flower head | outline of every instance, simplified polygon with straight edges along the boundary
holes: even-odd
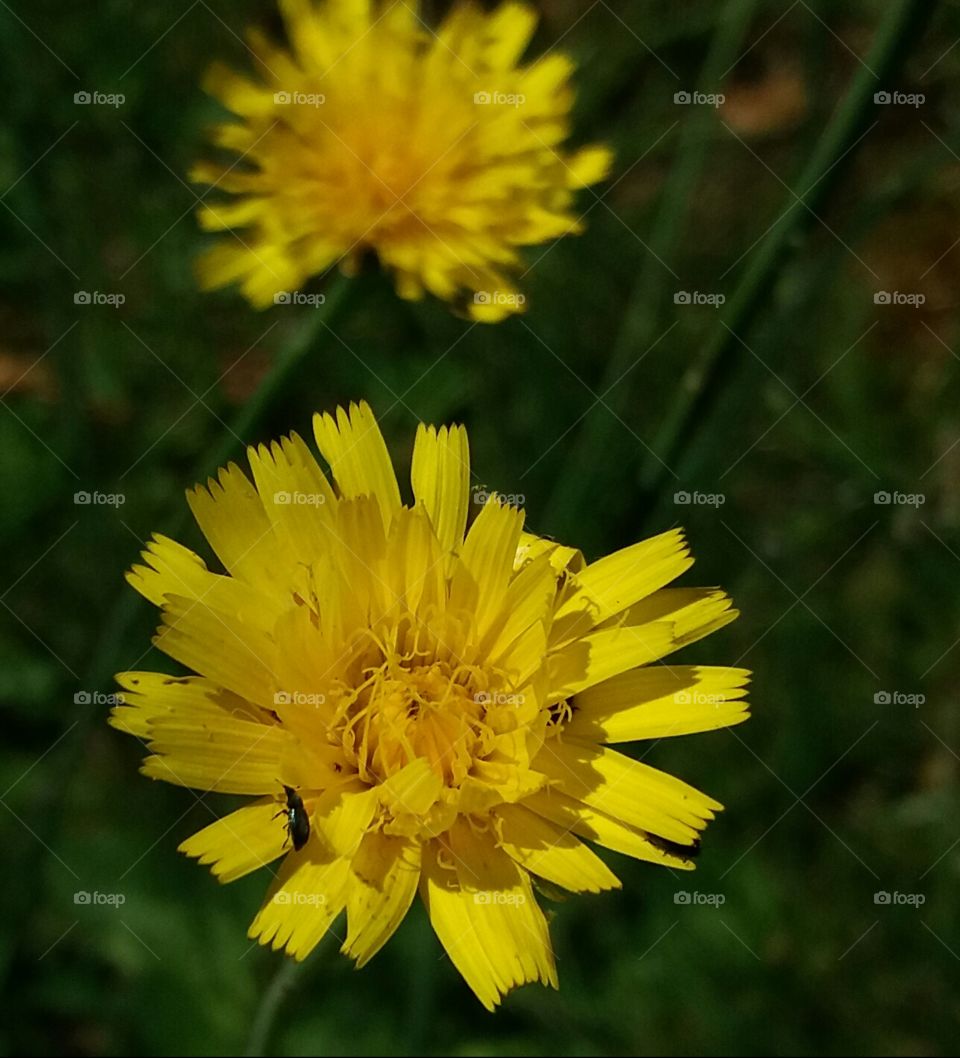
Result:
[[[519,66],[537,21],[531,7],[509,0],[490,14],[472,3],[458,2],[435,33],[420,19],[418,0],[280,0],[292,48],[287,52],[254,33],[250,43],[259,60],[259,79],[252,80],[215,65],[206,85],[238,119],[215,128],[214,144],[238,156],[227,165],[199,164],[193,179],[237,196],[234,201],[203,205],[199,221],[208,230],[242,230],[210,250],[200,265],[201,280],[211,288],[238,282],[251,303],[261,308],[339,262],[350,273],[369,249],[393,275],[401,297],[419,299],[426,290],[445,300],[464,300],[472,318],[491,322],[523,309],[525,299],[508,275],[522,264],[518,249],[581,230],[572,208],[575,191],[605,177],[611,154],[601,146],[568,153],[571,61],[556,52]]]
[[[609,746],[713,729],[746,720],[744,669],[654,663],[736,617],[720,590],[666,587],[692,563],[681,532],[675,529],[586,565],[579,552],[523,531],[523,511],[492,496],[472,511],[467,435],[462,427],[418,428],[411,469],[413,505],[404,504],[385,444],[368,405],[314,418],[316,441],[333,475],[328,477],[298,435],[248,451],[253,482],[233,464],[187,495],[198,524],[227,572],[215,573],[195,554],[166,537],[155,537],[127,579],[163,612],[156,645],[196,675],[174,677],[148,672],[122,672],[123,702],[113,712],[113,725],[148,742],[144,774],[181,785],[254,798],[185,841],[181,848],[228,882],[283,857],[249,935],[302,960],[346,910],[344,951],[363,965],[390,938],[419,890],[441,944],[478,997],[491,1010],[508,989],[532,979],[557,985],[546,920],[534,896],[534,878],[574,892],[599,892],[621,883],[585,841],[657,864],[690,869],[701,831],[721,805],[685,783]]]

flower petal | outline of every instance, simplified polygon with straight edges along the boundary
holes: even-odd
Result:
[[[342,408],[337,409],[336,420],[330,414],[316,415],[313,422],[316,440],[321,453],[330,466],[341,495],[347,499],[367,495],[375,497],[380,505],[385,527],[389,526],[401,505],[399,489],[387,448],[378,424],[368,404],[364,401],[359,404],[351,403],[349,413]]]
[[[577,838],[567,831],[520,805],[501,805],[496,810],[496,817],[501,821],[500,832],[502,846],[509,855],[526,870],[573,892],[597,892],[620,887],[621,883],[603,861]]]
[[[421,845],[418,841],[386,836],[381,833],[369,833],[364,838],[352,862],[353,878],[347,901],[348,933],[340,951],[355,959],[359,968],[366,964],[392,936],[409,909],[417,890],[420,876]]]
[[[211,865],[211,872],[222,883],[231,882],[271,862],[282,855],[289,840],[283,821],[277,818],[278,802],[276,798],[267,797],[245,806],[212,823],[181,843],[179,851],[198,860],[202,865]]]
[[[677,529],[627,547],[592,563],[572,578],[572,589],[557,610],[551,640],[560,643],[585,633],[603,621],[621,612],[674,580],[693,564],[682,530]]]
[[[749,678],[749,670],[716,666],[654,666],[634,669],[582,691],[573,700],[573,718],[566,724],[565,734],[579,738],[611,743],[658,738],[713,730],[741,723],[749,717],[748,706],[744,699]]]
[[[492,1011],[506,992],[516,986],[536,979],[557,987],[556,972],[545,919],[535,901],[528,876],[504,851],[496,848],[492,836],[474,834],[467,823],[459,823],[451,830],[449,843],[436,840],[424,848],[421,893],[432,924],[449,957],[485,1007]]]
[[[449,552],[460,547],[465,529],[470,496],[470,476],[469,453],[466,430],[461,426],[435,428],[420,424],[417,431],[411,470],[411,481],[416,501],[422,502],[429,516],[442,548]]]
[[[699,847],[696,843],[692,846],[675,844],[658,839],[645,832],[613,818],[605,813],[568,796],[553,786],[525,798],[523,805],[564,829],[601,846],[637,859],[676,869],[694,870],[693,858]]]
[[[561,791],[630,825],[680,844],[691,845],[698,839],[699,833],[722,805],[676,778],[610,749],[564,739],[546,741],[533,766],[556,781]]]

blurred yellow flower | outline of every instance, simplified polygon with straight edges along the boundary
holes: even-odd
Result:
[[[235,200],[204,204],[198,216],[204,229],[240,231],[213,247],[200,262],[200,280],[209,289],[239,282],[250,303],[263,308],[339,262],[348,274],[356,270],[365,251],[374,250],[404,298],[419,299],[425,291],[462,305],[473,319],[493,322],[524,308],[525,298],[508,276],[522,264],[518,249],[582,229],[572,209],[576,190],[605,178],[612,157],[605,147],[589,147],[571,154],[563,148],[570,131],[572,61],[560,54],[548,54],[525,66],[517,65],[536,27],[536,14],[526,3],[506,2],[489,14],[472,3],[458,3],[435,33],[420,18],[418,0],[280,0],[292,51],[278,48],[258,34],[250,34],[251,46],[258,58],[258,80],[249,80],[217,64],[209,73],[206,86],[238,119],[215,128],[214,144],[238,156],[227,164],[201,163],[191,173],[195,181],[237,196]]]
[[[155,537],[127,579],[163,612],[156,645],[197,675],[174,677],[148,672],[122,672],[123,699],[110,722],[149,743],[144,774],[188,787],[256,798],[188,839],[181,847],[226,883],[284,856],[249,935],[302,960],[346,910],[342,950],[363,965],[389,940],[419,891],[439,940],[481,1002],[492,1010],[505,992],[527,981],[558,983],[546,920],[534,895],[534,878],[573,892],[599,892],[621,883],[582,839],[645,861],[690,869],[701,831],[721,805],[692,787],[608,745],[722,728],[745,720],[747,672],[738,668],[651,664],[730,622],[737,614],[720,590],[666,587],[693,563],[680,530],[669,531],[586,565],[580,552],[523,531],[524,513],[495,496],[471,493],[467,436],[463,427],[418,427],[412,462],[413,506],[404,504],[382,434],[367,404],[314,418],[317,446],[333,473],[328,477],[298,435],[248,451],[253,481],[233,464],[187,495],[196,520],[228,573],[212,573],[197,555],[166,537]]]

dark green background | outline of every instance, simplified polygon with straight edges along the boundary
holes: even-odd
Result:
[[[213,56],[245,68],[248,56],[237,34],[250,22],[280,30],[269,2],[0,3],[0,462],[0,660],[3,887],[0,908],[0,1054],[214,1054],[246,1046],[256,1008],[282,960],[244,939],[267,882],[262,873],[225,888],[174,850],[211,815],[191,794],[138,777],[139,745],[105,726],[111,672],[163,663],[145,650],[156,616],[121,580],[151,531],[166,528],[201,546],[184,520],[183,490],[231,439],[231,425],[274,365],[306,339],[308,353],[238,431],[246,442],[309,428],[311,411],[366,396],[404,473],[417,420],[468,424],[477,484],[525,495],[529,525],[598,555],[679,523],[687,527],[698,562],[685,583],[725,586],[743,611],[739,622],[687,652],[689,658],[753,668],[755,719],[738,729],[643,746],[644,758],[705,788],[728,806],[707,834],[698,873],[684,876],[611,856],[625,890],[551,906],[562,992],[525,987],[491,1017],[472,998],[416,910],[381,956],[357,974],[329,937],[306,965],[282,1008],[268,1047],[279,1054],[951,1053],[958,1031],[960,820],[957,695],[960,624],[960,417],[956,359],[960,264],[960,8],[947,4],[544,1],[536,50],[561,41],[578,62],[577,138],[610,140],[618,155],[611,182],[581,197],[588,233],[527,254],[529,313],[496,327],[470,325],[438,303],[404,304],[376,272],[352,281],[336,306],[334,276],[312,288],[332,294],[326,309],[250,310],[235,293],[199,294],[190,265],[205,241],[194,223],[195,192],[181,181],[219,110],[197,85]],[[827,125],[857,81],[870,89],[812,214],[796,201]],[[718,366],[677,447],[664,430],[697,387],[712,349]],[[892,11],[914,7],[878,77],[865,67]],[[674,92],[695,87],[728,95],[724,109],[675,105]],[[873,105],[873,88],[924,94],[921,107]],[[122,909],[76,906],[76,890],[123,893]],[[124,493],[121,509],[74,505],[78,490]],[[726,294],[723,309],[673,304],[678,290]],[[74,105],[76,90],[124,93],[119,108]],[[123,307],[74,305],[77,290],[124,293]],[[721,508],[675,504],[677,490],[724,494]],[[923,307],[874,304],[882,290],[925,294]],[[921,507],[875,504],[876,491],[924,494]],[[676,904],[681,889],[724,896],[721,908]],[[923,895],[923,906],[876,904],[877,891]],[[744,302],[733,295],[753,268],[758,287]],[[765,247],[782,234],[782,253],[764,264]],[[207,798],[217,815],[233,802]]]

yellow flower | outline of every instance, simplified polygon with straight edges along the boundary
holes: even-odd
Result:
[[[174,677],[148,672],[122,672],[123,699],[111,723],[149,743],[144,774],[189,787],[256,798],[182,843],[224,883],[284,857],[249,935],[303,960],[345,909],[344,951],[362,965],[389,939],[419,892],[446,952],[484,1005],[491,1010],[511,987],[536,979],[557,986],[547,922],[534,895],[534,878],[573,892],[599,892],[621,883],[583,840],[653,863],[690,869],[701,831],[721,805],[683,782],[607,746],[719,728],[746,720],[746,671],[737,668],[651,664],[733,620],[737,613],[721,590],[666,587],[693,563],[680,530],[672,530],[586,565],[580,552],[523,531],[523,511],[494,497],[471,495],[467,436],[463,427],[418,427],[412,462],[413,506],[404,504],[382,435],[365,403],[313,420],[317,444],[333,475],[328,477],[298,435],[248,451],[253,482],[234,464],[188,494],[191,510],[227,574],[211,572],[196,554],[157,535],[127,579],[163,612],[156,645],[196,675]]]
[[[219,65],[210,70],[206,86],[238,119],[215,128],[214,144],[238,156],[227,165],[199,164],[192,179],[237,196],[235,201],[203,205],[199,217],[206,230],[241,230],[209,251],[200,264],[200,280],[210,289],[238,282],[250,303],[263,308],[340,261],[345,272],[355,272],[366,250],[374,250],[404,298],[419,299],[425,290],[445,300],[463,302],[471,318],[490,322],[522,310],[526,300],[508,276],[522,265],[518,249],[582,230],[572,209],[575,191],[605,178],[611,159],[606,147],[589,147],[572,154],[563,149],[570,130],[572,61],[560,54],[548,54],[525,66],[517,65],[536,27],[536,13],[524,3],[506,2],[490,14],[471,3],[458,3],[435,33],[420,19],[418,0],[280,0],[293,51],[278,48],[256,33],[250,43],[259,60],[259,80],[249,80]]]

